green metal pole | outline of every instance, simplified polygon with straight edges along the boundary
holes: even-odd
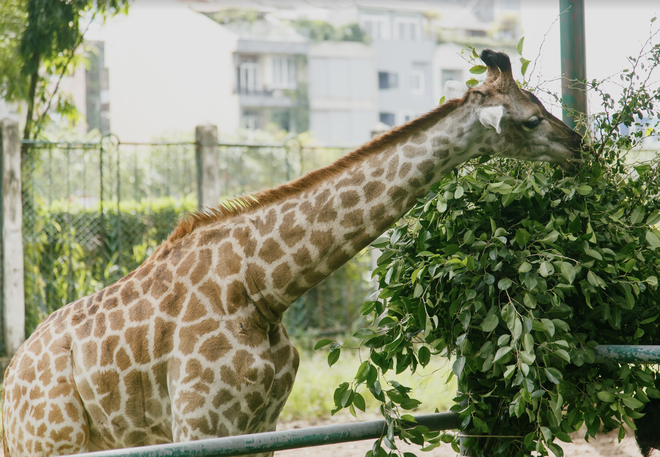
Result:
[[[660,364],[660,346],[646,345],[598,345],[594,350],[596,357],[595,363],[603,363],[607,362],[622,363],[653,364]]]
[[[388,432],[384,419],[363,422],[315,427],[303,429],[261,433],[170,444],[78,454],[87,457],[206,457],[243,455],[330,444],[379,438]],[[438,431],[458,428],[458,413],[437,413],[415,416],[417,424],[428,427],[432,431]]]
[[[563,121],[572,128],[576,128],[575,115],[587,115],[587,104],[586,89],[583,83],[586,79],[586,63],[584,21],[584,0],[560,0],[560,32],[561,54],[562,88],[562,101],[565,106],[562,113]]]

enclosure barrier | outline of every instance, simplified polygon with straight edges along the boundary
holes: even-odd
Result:
[[[332,444],[370,439],[376,439],[384,435],[387,431],[387,426],[385,420],[375,420],[365,422],[314,427],[303,429],[261,433],[162,445],[158,445],[129,449],[122,449],[81,454],[87,457],[201,457],[242,455]],[[454,429],[458,427],[458,414],[448,412],[415,416],[416,425],[423,425],[431,431]]]
[[[82,454],[87,457],[201,457],[243,455],[265,452],[269,452],[380,438],[387,433],[387,426],[384,420],[365,421],[365,422],[312,427],[303,429],[269,432],[178,443],[97,452]],[[660,346],[600,345],[593,349],[597,357],[594,363],[634,363],[651,364],[660,363]],[[457,413],[447,412],[415,416],[416,425],[422,425],[433,431],[457,429],[459,425],[459,417]],[[461,455],[467,455],[467,449],[462,449]]]

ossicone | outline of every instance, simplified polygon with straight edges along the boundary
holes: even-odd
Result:
[[[502,72],[511,72],[511,64],[508,55],[502,52],[496,52],[490,49],[486,49],[481,52],[480,57],[483,62],[489,67],[494,67],[498,69]]]
[[[511,63],[508,55],[502,52],[496,52],[490,49],[486,49],[481,52],[480,57],[483,62],[488,66],[488,73],[484,84],[489,85],[496,84],[502,88],[509,87],[512,83],[514,84],[511,68]]]

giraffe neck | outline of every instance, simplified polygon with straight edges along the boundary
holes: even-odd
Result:
[[[221,220],[202,229],[200,234],[231,225],[233,238],[237,239],[245,265],[245,279],[250,298],[269,320],[277,321],[292,302],[363,249],[410,209],[418,199],[428,192],[433,183],[455,166],[479,154],[473,140],[474,115],[466,105],[453,104],[440,113],[439,119],[421,118],[366,146],[371,150],[337,162],[318,174],[323,179],[314,179],[312,184],[279,200],[269,201],[269,194],[263,194],[265,204],[244,214]]]

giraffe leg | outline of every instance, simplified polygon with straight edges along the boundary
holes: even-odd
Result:
[[[67,376],[52,376],[50,370],[45,369],[44,356],[38,360],[26,351],[18,352],[5,381],[4,428],[6,453],[12,457],[44,457],[92,451],[89,438],[89,427],[83,405],[72,381],[71,373]],[[34,378],[41,379],[41,383],[32,382]]]
[[[291,392],[299,364],[299,355],[297,350],[289,338],[284,327],[280,324],[277,329],[269,335],[271,344],[271,353],[275,367],[275,375],[270,400],[264,412],[262,421],[259,427],[255,432],[267,432],[276,430],[278,418]],[[265,453],[253,454],[252,457],[273,457],[273,452]]]

